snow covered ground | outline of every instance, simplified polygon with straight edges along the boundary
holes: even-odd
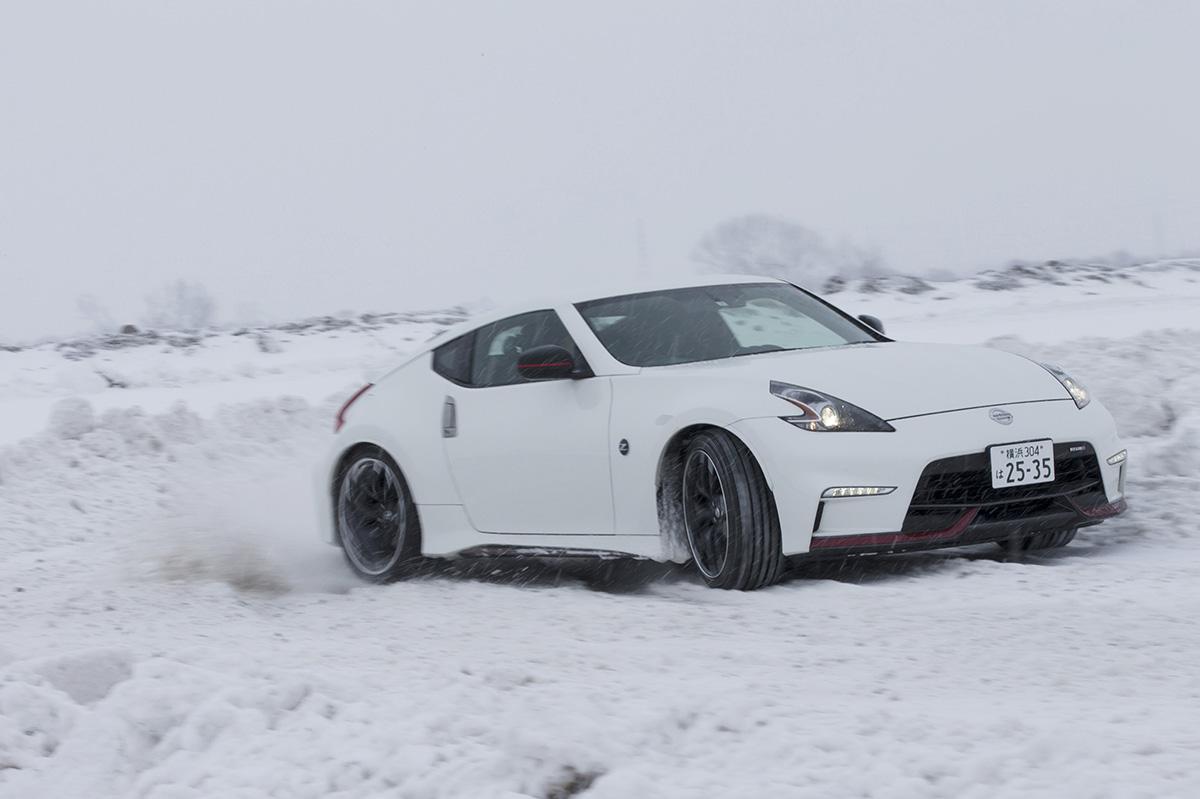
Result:
[[[983,342],[1055,360],[1083,379],[1108,404],[1130,445],[1130,513],[1082,534],[1067,550],[1010,562],[988,547],[801,567],[782,585],[749,595],[709,591],[685,569],[622,563],[600,575],[521,562],[444,566],[424,579],[378,588],[355,583],[336,551],[316,541],[307,493],[310,464],[343,394],[448,320],[438,313],[380,326],[211,336],[191,346],[156,344],[94,352],[45,345],[0,354],[0,682],[0,797],[590,797],[1191,797],[1200,795],[1200,650],[1200,392],[1195,336],[1200,324],[1200,275],[1186,269],[1150,274],[1139,284],[1033,286],[993,292],[953,283],[924,294],[845,292],[833,299],[851,311],[880,315],[899,338]]]

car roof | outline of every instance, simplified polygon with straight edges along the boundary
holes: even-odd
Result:
[[[565,292],[559,296],[558,303],[576,303],[616,296],[679,289],[721,285],[756,284],[767,282],[786,282],[773,277],[738,274],[702,274],[655,278],[642,277],[620,281],[611,279],[589,283],[577,284],[569,293]]]
[[[733,285],[788,282],[775,277],[738,274],[702,274],[652,278],[643,277],[582,282],[576,281],[569,290],[541,293],[477,314],[438,333],[414,354],[418,354],[490,322],[529,312],[622,295],[719,285]]]

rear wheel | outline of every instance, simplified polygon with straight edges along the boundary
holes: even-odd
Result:
[[[393,459],[379,447],[370,446],[357,448],[345,460],[337,476],[335,502],[335,518],[339,543],[352,570],[364,579],[379,583],[391,581],[411,574],[420,564],[420,527],[415,505],[403,475]]]
[[[1040,550],[1064,547],[1073,540],[1078,528],[1068,528],[1061,530],[1054,530],[1021,536],[1015,536],[1008,540],[997,542],[999,546],[1007,551],[1015,551],[1019,552]]]
[[[692,439],[684,456],[682,479],[682,512],[690,551],[697,568],[709,586],[726,589],[753,590],[776,582],[783,570],[779,525],[772,497],[759,467],[744,444],[724,430],[705,430]]]

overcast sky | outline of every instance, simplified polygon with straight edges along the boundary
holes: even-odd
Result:
[[[640,224],[651,270],[678,269],[706,230],[727,217],[757,211],[790,217],[827,236],[878,249],[887,264],[900,271],[972,270],[1008,259],[1200,249],[1200,2],[647,2],[445,2],[250,0],[0,0],[0,340],[84,328],[77,298],[90,293],[120,321],[140,314],[144,296],[166,280],[185,278],[206,283],[227,319],[355,309],[408,309],[509,292],[534,280],[567,281],[596,273],[636,273]]]

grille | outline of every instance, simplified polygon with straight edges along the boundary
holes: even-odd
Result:
[[[995,489],[991,487],[990,462],[986,451],[932,461],[923,471],[904,522],[903,533],[943,529],[953,524],[966,508],[980,507],[977,522],[1002,521],[1037,516],[1063,509],[1064,497],[1069,497],[1086,506],[1104,501],[1100,468],[1093,448],[1087,442],[1067,442],[1054,445],[1055,482]]]

